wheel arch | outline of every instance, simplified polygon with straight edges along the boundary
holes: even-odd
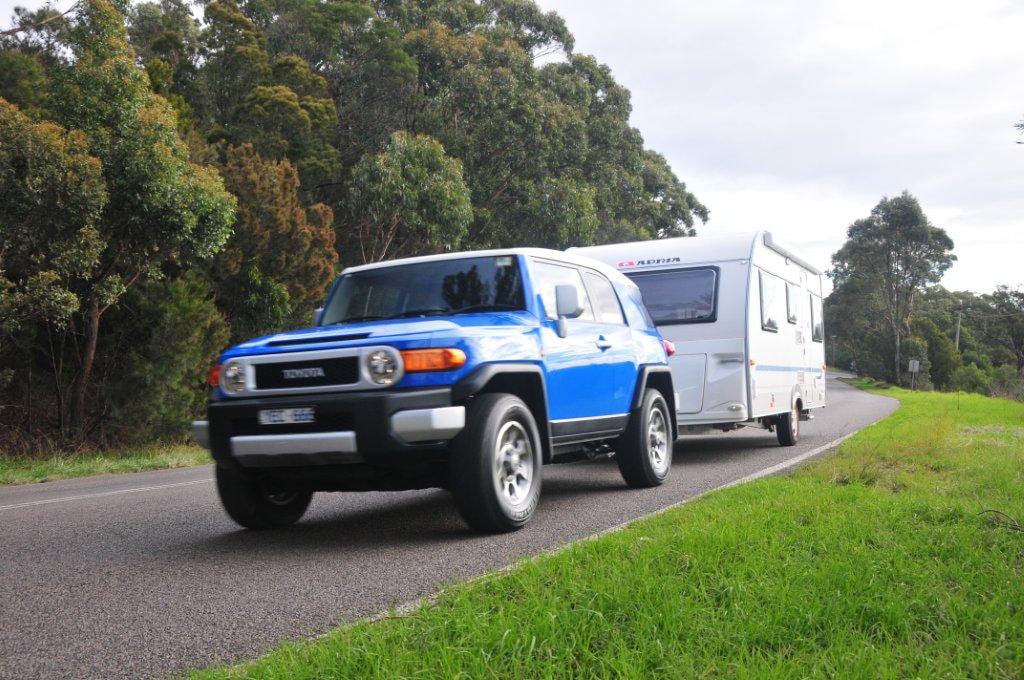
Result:
[[[660,392],[668,405],[672,431],[672,439],[675,440],[678,436],[678,429],[674,388],[673,386],[671,370],[667,365],[644,365],[640,366],[631,406],[631,417],[637,413],[642,406],[645,390],[651,388]]]
[[[551,463],[553,451],[547,401],[546,385],[543,372],[539,366],[524,362],[486,364],[479,367],[454,386],[452,395],[453,403],[463,404],[480,394],[502,392],[516,395],[526,403],[535,419],[540,435],[544,463]]]

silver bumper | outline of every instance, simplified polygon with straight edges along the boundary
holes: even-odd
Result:
[[[231,453],[242,464],[254,466],[287,465],[302,462],[302,464],[328,464],[352,462],[357,451],[356,437],[355,432],[338,432],[237,436],[231,437]]]
[[[407,443],[449,440],[458,434],[465,426],[465,406],[452,406],[427,409],[406,410],[395,413],[391,418],[391,429],[396,437]]]

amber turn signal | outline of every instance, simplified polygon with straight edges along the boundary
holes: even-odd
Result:
[[[212,366],[208,373],[207,383],[211,387],[218,387],[220,383],[220,377],[221,367],[218,363],[217,365]]]
[[[437,349],[405,350],[401,352],[405,372],[417,372],[450,370],[462,367],[466,362],[466,353],[456,348],[441,348]]]

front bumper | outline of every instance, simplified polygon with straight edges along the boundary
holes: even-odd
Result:
[[[465,407],[452,404],[451,389],[442,388],[389,392],[377,391],[227,400],[212,402],[208,405],[208,421],[197,421],[192,425],[196,441],[208,448],[216,460],[236,462],[245,467],[316,466],[366,462],[372,458],[389,454],[438,449],[461,431],[465,424]],[[280,425],[260,425],[259,410],[266,409],[313,407],[316,416],[315,423]]]

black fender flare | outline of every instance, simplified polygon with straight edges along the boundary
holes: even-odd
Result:
[[[549,416],[547,390],[544,372],[539,365],[528,362],[500,362],[480,365],[458,381],[452,387],[452,404],[464,404],[478,394],[487,390],[489,385],[497,381],[527,377],[540,388],[528,399],[524,399],[534,413],[540,433],[544,462],[550,462],[553,454],[552,436]]]
[[[644,394],[649,384],[656,383],[668,405],[671,423],[673,440],[678,437],[678,428],[676,410],[675,395],[670,366],[662,364],[647,364],[639,366],[637,380],[631,404],[631,418],[637,417],[643,402]]]

